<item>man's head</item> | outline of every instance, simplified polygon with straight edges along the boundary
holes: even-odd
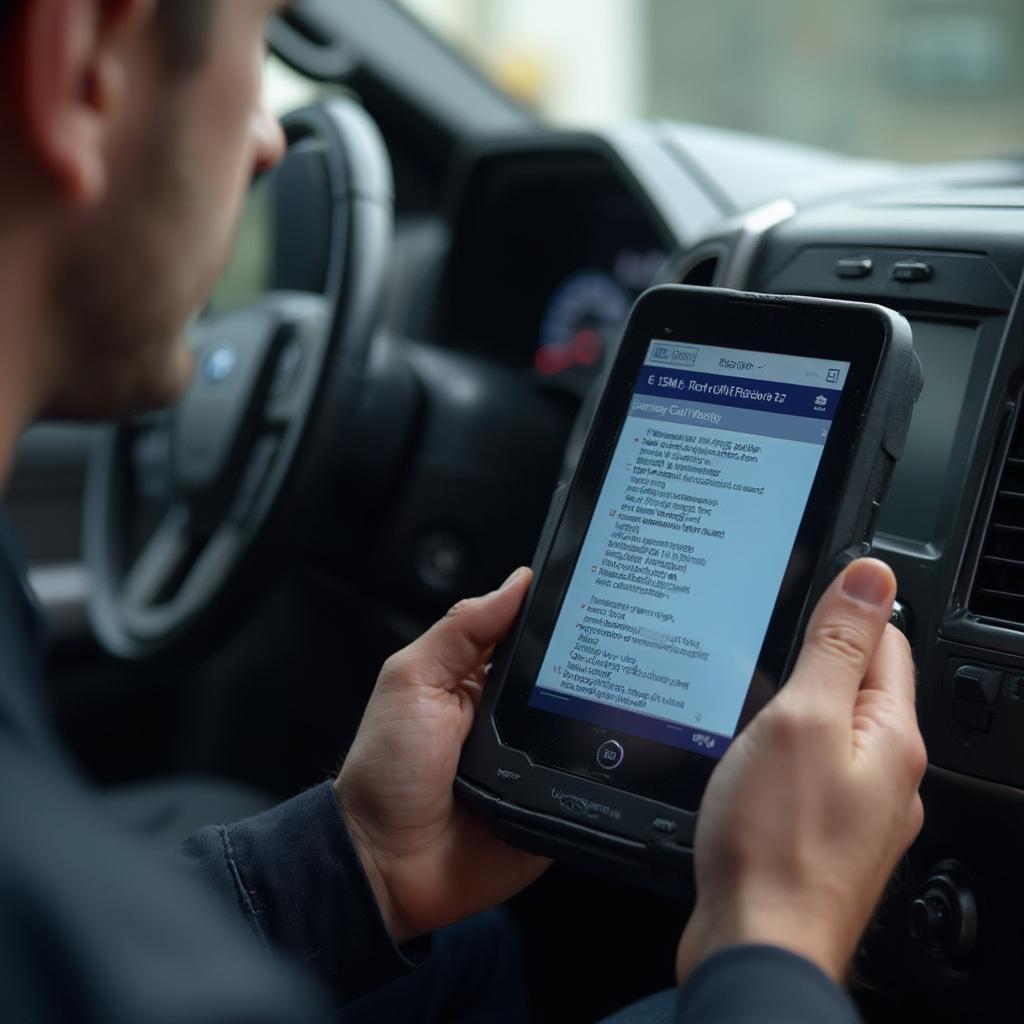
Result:
[[[45,363],[39,400],[50,413],[90,417],[117,414],[173,400],[185,385],[191,366],[183,343],[185,323],[201,304],[228,257],[236,223],[253,172],[275,164],[284,148],[280,126],[263,109],[260,91],[266,20],[285,4],[268,0],[0,0],[0,217],[0,296],[4,293],[4,276],[20,252],[39,263],[31,288],[38,306],[40,338],[0,338],[0,345],[37,345],[33,357]]]

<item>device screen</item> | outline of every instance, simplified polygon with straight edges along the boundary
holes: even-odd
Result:
[[[634,387],[626,416],[528,703],[531,707],[713,758],[722,757],[733,738],[850,367],[848,362],[652,339]],[[620,745],[609,744],[607,768],[616,768],[623,755]]]

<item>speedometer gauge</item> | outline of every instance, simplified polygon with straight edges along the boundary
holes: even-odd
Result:
[[[591,367],[602,362],[610,337],[620,330],[628,316],[632,301],[630,294],[607,273],[599,270],[585,270],[574,273],[560,284],[548,303],[541,324],[539,347],[535,356],[535,366],[540,373],[548,376],[562,373],[577,367]]]

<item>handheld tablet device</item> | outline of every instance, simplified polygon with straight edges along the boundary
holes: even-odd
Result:
[[[534,583],[509,640],[498,653],[460,767],[456,791],[487,815],[494,830],[516,845],[670,889],[683,887],[699,802],[711,772],[731,742],[787,676],[814,601],[844,563],[867,551],[875,513],[905,438],[922,379],[908,323],[890,310],[866,304],[673,286],[649,290],[635,305],[572,483],[558,488],[536,557]]]

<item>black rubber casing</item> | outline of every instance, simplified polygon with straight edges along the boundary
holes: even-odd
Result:
[[[685,894],[692,884],[691,857],[696,812],[534,761],[527,753],[503,742],[495,713],[516,658],[517,646],[555,540],[565,526],[563,514],[586,465],[610,457],[606,442],[594,440],[621,403],[622,387],[632,388],[638,346],[646,346],[651,336],[649,310],[656,305],[660,315],[671,309],[683,321],[696,310],[707,320],[728,305],[734,317],[736,303],[751,302],[762,317],[777,310],[835,318],[848,310],[862,321],[867,314],[880,324],[885,337],[856,424],[855,442],[849,451],[842,484],[831,505],[831,522],[802,602],[780,679],[787,679],[809,615],[822,591],[845,564],[869,551],[874,518],[894,466],[902,452],[914,405],[924,383],[907,321],[889,309],[860,303],[736,292],[723,289],[666,286],[644,293],[634,308],[574,479],[557,487],[534,559],[535,582],[507,642],[498,649],[473,730],[464,748],[455,787],[458,796],[484,814],[493,832],[516,846],[586,868],[609,872],[618,878],[665,891]],[[754,351],[758,346],[747,338],[743,347]],[[699,340],[713,345],[717,339],[703,336]]]

